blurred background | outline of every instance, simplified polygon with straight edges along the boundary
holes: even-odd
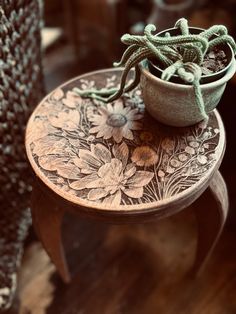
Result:
[[[50,90],[64,79],[88,71],[111,66],[113,62],[119,59],[125,47],[121,44],[120,39],[121,35],[127,32],[137,34],[142,32],[145,24],[152,23],[156,25],[159,31],[173,26],[176,20],[181,17],[185,17],[189,19],[189,24],[193,26],[197,26],[205,28],[215,24],[223,24],[227,26],[231,35],[235,34],[236,21],[235,17],[236,1],[232,0],[219,1],[195,0],[127,0],[51,0],[45,2],[44,14],[45,26],[43,33],[45,53],[46,60],[45,61],[46,79],[47,86]],[[51,75],[47,76],[49,70],[53,75],[56,71],[61,75],[56,75],[56,78]],[[51,59],[50,55],[54,55]]]

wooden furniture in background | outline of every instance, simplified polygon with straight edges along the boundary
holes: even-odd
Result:
[[[67,37],[70,38],[75,48],[75,51],[79,61],[86,60],[91,56],[91,59],[96,59],[97,64],[94,68],[99,68],[99,62],[105,62],[110,66],[121,52],[120,36],[127,31],[127,15],[128,11],[127,6],[127,0],[92,0],[88,1],[84,0],[67,0],[63,2],[66,14],[66,19]]]
[[[193,203],[199,226],[199,232],[196,259],[193,267],[195,271],[200,270],[209,256],[222,230],[226,218],[228,207],[227,190],[223,179],[218,171],[225,149],[225,134],[222,121],[217,111],[211,113],[208,123],[202,122],[196,126],[185,128],[171,128],[160,124],[149,116],[145,110],[138,88],[114,103],[106,104],[88,99],[82,99],[73,92],[73,86],[85,89],[95,87],[99,88],[116,86],[119,81],[121,71],[112,69],[89,73],[68,82],[54,91],[45,98],[36,109],[29,120],[26,133],[26,147],[28,158],[36,175],[35,186],[32,196],[32,209],[34,226],[45,248],[65,282],[71,281],[61,242],[61,224],[65,211],[71,211],[81,217],[86,217],[113,223],[140,223],[157,220],[174,214]],[[213,203],[211,207],[205,206],[209,202]]]

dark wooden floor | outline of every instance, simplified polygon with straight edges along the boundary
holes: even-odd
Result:
[[[41,246],[38,242],[34,242],[26,249],[23,265],[20,272],[18,295],[15,307],[10,313],[31,314],[127,314],[231,314],[236,313],[236,252],[235,248],[236,230],[227,226],[206,268],[198,278],[192,277],[189,272],[193,259],[196,241],[196,234],[195,221],[192,211],[189,209],[173,217],[155,223],[142,225],[124,225],[114,226],[85,221],[79,221],[72,216],[66,217],[63,229],[63,234],[71,269],[74,276],[70,285],[64,285],[55,270]]]

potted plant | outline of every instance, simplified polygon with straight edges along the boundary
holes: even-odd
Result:
[[[174,28],[155,35],[153,33],[156,29],[155,25],[150,24],[145,27],[144,31],[144,35],[140,36],[127,34],[123,35],[121,39],[128,47],[125,51],[119,63],[115,63],[114,66],[124,66],[119,89],[95,90],[83,90],[75,89],[76,92],[85,97],[90,97],[109,102],[113,101],[134,88],[140,83],[143,99],[147,110],[154,118],[163,123],[174,126],[189,126],[208,118],[208,113],[214,109],[220,100],[228,80],[234,75],[236,67],[234,56],[236,52],[236,45],[234,39],[228,35],[226,27],[222,25],[215,25],[206,30],[202,30],[198,28],[189,28],[187,20],[182,18],[176,22]],[[131,84],[126,85],[126,80],[131,68],[135,68],[135,77]],[[210,69],[206,65],[207,59],[209,64],[216,64]]]

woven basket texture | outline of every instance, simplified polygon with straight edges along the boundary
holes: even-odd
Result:
[[[31,220],[29,210],[29,203],[31,187],[31,172],[27,163],[24,145],[24,139],[25,127],[30,114],[44,94],[41,60],[41,52],[40,29],[42,25],[42,4],[41,0],[1,0],[0,3],[0,191],[0,287],[0,308],[6,308],[10,306],[16,285],[16,273],[20,263],[22,252],[23,242],[26,236]]]

